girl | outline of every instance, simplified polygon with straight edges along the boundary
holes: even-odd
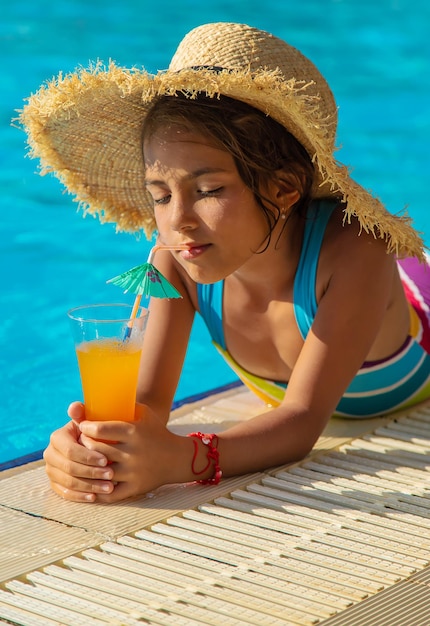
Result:
[[[160,242],[187,249],[157,252],[157,266],[182,294],[181,300],[152,300],[137,396],[139,418],[135,423],[86,421],[83,404],[73,403],[68,410],[72,421],[53,434],[44,456],[51,485],[55,492],[69,500],[112,502],[146,492],[164,484],[198,480],[216,484],[222,477],[255,471],[302,459],[312,448],[332,414],[360,418],[379,415],[416,404],[430,397],[430,329],[428,316],[430,274],[420,240],[407,219],[391,216],[378,201],[353,181],[333,157],[337,109],[327,83],[311,62],[289,45],[267,33],[241,24],[210,24],[191,31],[180,44],[168,70],[155,76],[110,66],[59,79],[32,97],[20,117],[28,132],[33,155],[39,157],[45,170],[53,170],[86,208],[127,231],[143,228],[149,237],[156,228]],[[215,345],[246,384],[271,406],[270,410],[218,434],[193,433],[187,437],[175,435],[166,428],[195,313],[204,317]]]

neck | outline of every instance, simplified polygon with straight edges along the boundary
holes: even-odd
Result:
[[[293,283],[301,251],[304,226],[304,221],[301,216],[294,213],[288,217],[288,222],[280,220],[273,231],[268,245],[263,252],[257,252],[248,263],[240,268],[233,274],[234,280],[239,282],[252,296],[270,297],[274,300],[286,291]]]

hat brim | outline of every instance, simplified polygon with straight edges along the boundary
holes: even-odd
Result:
[[[212,71],[206,67],[162,72],[152,75],[142,70],[120,68],[113,64],[106,68],[98,64],[86,70],[81,70],[48,83],[30,97],[19,118],[27,133],[31,156],[40,159],[41,174],[52,172],[58,177],[86,213],[97,215],[101,222],[115,222],[119,231],[137,232],[142,229],[149,238],[156,228],[151,199],[145,189],[141,138],[143,121],[149,106],[157,95],[174,95],[179,91],[191,98],[202,92],[211,97],[222,95],[241,100],[262,111],[287,128],[307,150],[315,165],[316,179],[313,195],[319,197],[334,195],[346,203],[345,220],[356,217],[364,230],[386,240],[388,250],[403,256],[423,256],[423,245],[420,236],[413,228],[409,217],[391,215],[381,202],[352,179],[347,168],[336,161],[333,140],[336,120],[323,118],[319,113],[318,96],[307,93],[308,85],[293,79],[286,81],[275,71],[246,72],[237,70]]]

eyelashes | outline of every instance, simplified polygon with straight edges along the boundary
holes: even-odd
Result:
[[[215,197],[219,195],[223,191],[223,187],[216,187],[218,188],[207,190],[197,190],[198,195],[202,198],[206,198]],[[160,198],[153,198],[154,205],[164,205],[169,203],[171,198],[171,194],[168,194]]]

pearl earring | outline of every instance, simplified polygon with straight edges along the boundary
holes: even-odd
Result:
[[[285,220],[286,218],[286,213],[284,212],[282,212],[280,216],[282,220]]]

